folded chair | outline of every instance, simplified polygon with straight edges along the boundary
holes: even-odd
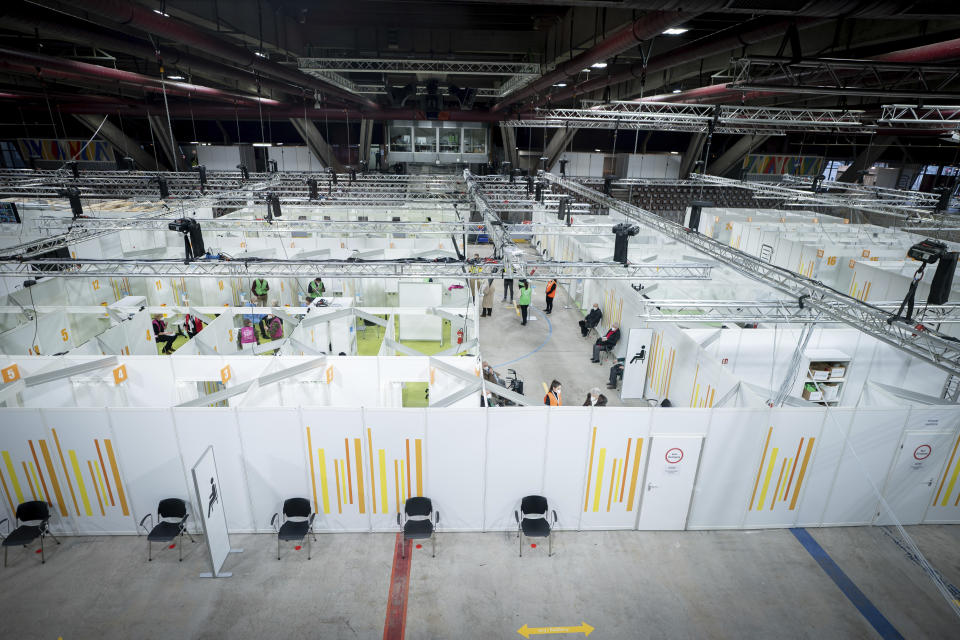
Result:
[[[195,541],[186,529],[185,524],[189,516],[184,500],[177,498],[168,498],[160,501],[157,510],[157,525],[153,526],[153,514],[147,514],[138,525],[147,532],[148,548],[148,561],[152,561],[152,542],[168,543],[179,537],[178,543],[179,559],[182,563],[182,537],[185,532],[193,543]],[[145,527],[144,523],[149,518],[151,522],[150,528]]]
[[[556,511],[549,510],[546,497],[536,495],[530,495],[522,499],[519,512],[515,511],[515,518],[518,524],[518,537],[520,541],[520,556],[521,558],[524,544],[524,537],[548,537],[548,556],[552,556],[552,530],[557,521]],[[553,517],[548,521],[548,511]]]
[[[310,539],[317,540],[312,529],[315,515],[312,511],[310,501],[305,498],[291,498],[284,501],[282,512],[283,518],[276,512],[270,522],[277,532],[278,549],[277,556],[280,561],[280,540],[287,541],[301,542],[307,538],[308,561],[311,557],[311,544]]]
[[[16,512],[16,528],[10,533],[8,519],[0,520],[0,524],[7,523],[8,534],[6,536],[0,535],[4,549],[4,567],[7,567],[7,557],[8,547],[15,546],[26,546],[39,537],[41,545],[41,564],[45,564],[45,558],[43,542],[45,536],[50,535],[58,545],[60,544],[56,537],[50,532],[48,524],[50,517],[50,513],[47,503],[42,501],[28,501],[18,505]]]
[[[401,548],[401,556],[405,558],[405,541],[415,539],[430,539],[432,544],[432,557],[435,557],[435,526],[439,523],[440,515],[438,511],[434,513],[431,499],[424,497],[412,497],[406,500],[403,514],[397,513],[397,526],[402,526],[404,543]]]

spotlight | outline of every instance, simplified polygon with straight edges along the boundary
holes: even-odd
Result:
[[[79,167],[77,161],[69,161],[65,163],[66,167],[70,168],[74,179],[79,179]]]
[[[925,264],[932,264],[938,261],[941,257],[947,253],[947,246],[943,243],[933,240],[928,239],[920,242],[911,247],[908,251],[908,257],[912,258]]]
[[[309,200],[316,200],[319,198],[318,189],[318,183],[316,179],[307,179],[307,183],[309,191]]]
[[[205,193],[206,175],[206,167],[203,165],[199,165],[194,168],[198,172],[200,185],[200,190],[202,194]]]
[[[639,227],[635,225],[631,225],[627,223],[619,223],[612,228],[612,231],[615,235],[614,261],[622,264],[626,266],[628,262],[627,258],[628,248],[628,237],[639,234]]]
[[[690,29],[684,28],[675,27],[673,28],[669,28],[662,32],[663,35],[680,35],[687,32]]]
[[[125,171],[133,171],[136,167],[133,157],[125,156],[119,160],[118,165],[119,169]]]
[[[270,224],[276,218],[281,217],[282,213],[279,196],[272,193],[266,195],[267,209],[267,220]]]
[[[235,166],[240,170],[243,181],[249,180],[249,171],[244,164],[242,164]]]
[[[161,199],[165,199],[169,197],[169,191],[167,179],[163,177],[157,177],[156,179],[158,183],[159,193]]]
[[[559,162],[560,166],[560,175],[562,176],[566,176],[566,170],[565,168],[569,160],[565,159],[561,159]]]
[[[205,253],[205,249],[200,224],[194,218],[181,218],[170,222],[168,226],[169,230],[177,232],[182,234],[184,239],[185,259],[185,263],[201,258]]]
[[[938,269],[934,279],[935,285],[931,286],[928,303],[941,304],[948,299],[956,264],[956,253],[951,254],[945,244],[931,239],[926,239],[912,246],[906,255],[922,263],[915,273],[909,286],[906,295],[897,312],[887,319],[888,325],[897,320],[902,320],[911,324],[915,302],[916,290],[923,277],[926,266],[937,262],[942,258],[946,258]],[[947,289],[944,292],[944,283]]]
[[[81,217],[84,215],[82,204],[80,198],[80,191],[75,187],[70,187],[70,188],[59,190],[58,194],[63,197],[67,197],[71,207],[72,214],[74,219]]]
[[[608,66],[606,62],[596,62],[591,65],[591,67],[595,68],[600,69],[606,68]]]

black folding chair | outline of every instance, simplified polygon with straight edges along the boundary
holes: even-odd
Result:
[[[50,512],[47,503],[42,501],[28,501],[18,505],[16,512],[16,522],[17,526],[13,531],[9,531],[9,523],[7,518],[0,520],[0,524],[7,523],[7,536],[0,535],[4,549],[4,567],[7,567],[7,559],[8,547],[15,546],[26,546],[39,537],[41,545],[41,564],[45,563],[43,540],[46,535],[50,535],[58,545],[60,544],[56,537],[50,532],[48,523],[50,518]]]
[[[424,497],[412,497],[406,500],[403,514],[397,513],[397,526],[402,526],[404,543],[401,548],[401,556],[405,558],[405,541],[415,539],[430,539],[432,544],[432,557],[435,557],[435,527],[439,523],[440,515],[438,511],[433,511],[431,499]]]
[[[147,532],[148,548],[148,561],[152,561],[152,542],[168,543],[179,537],[178,543],[179,559],[182,563],[182,537],[185,532],[193,543],[195,541],[186,529],[185,523],[189,516],[185,501],[178,498],[168,498],[160,501],[157,510],[157,523],[154,527],[152,513],[146,515],[138,525]],[[143,525],[149,517],[151,523],[149,529]]]
[[[548,556],[552,556],[552,530],[557,521],[556,511],[548,509],[548,502],[545,497],[537,495],[530,495],[522,499],[519,512],[515,511],[515,518],[518,524],[518,537],[520,541],[520,556],[521,558],[524,544],[524,537],[548,537]],[[548,511],[553,517],[548,521]]]
[[[301,542],[307,538],[308,561],[311,557],[311,545],[310,538],[317,539],[312,529],[315,515],[312,511],[310,501],[305,498],[291,498],[284,501],[282,513],[283,517],[281,522],[280,514],[275,513],[271,519],[271,523],[278,535],[278,560],[280,560],[280,540],[287,541]]]

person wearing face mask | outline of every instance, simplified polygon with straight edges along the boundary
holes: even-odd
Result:
[[[594,386],[588,393],[583,406],[606,406],[607,402],[607,398],[602,394],[600,389]]]
[[[561,384],[558,380],[553,380],[546,395],[544,397],[544,404],[551,406],[562,406],[561,395]]]
[[[584,319],[579,321],[580,330],[583,337],[587,336],[590,330],[599,325],[603,315],[597,303],[594,303],[591,310],[588,313]]]

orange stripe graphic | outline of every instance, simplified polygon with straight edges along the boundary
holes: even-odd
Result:
[[[953,463],[957,449],[960,444],[960,436],[959,434],[957,440],[951,454],[948,464],[947,464],[936,495],[933,501],[935,505],[939,498],[945,482]]]
[[[611,470],[610,486],[608,492],[608,499],[606,511],[609,512],[611,508],[612,499],[615,489],[614,485],[618,461],[617,458],[614,458]]]
[[[349,443],[349,439],[345,437],[345,446],[346,456],[345,461],[346,467],[346,471],[344,475],[346,475],[349,503],[353,504],[352,472],[351,473]]]
[[[766,439],[762,458],[759,465],[750,503],[750,510],[752,510],[756,494],[763,468],[772,432],[772,425],[768,431]]]
[[[34,500],[37,500],[37,494],[32,482],[30,475],[29,470],[25,461],[22,461],[22,464],[27,482]]]
[[[115,506],[112,490],[100,448],[99,441],[95,439],[95,444],[104,480],[110,501],[111,505]]]
[[[312,491],[314,506],[314,513],[318,513],[318,503],[316,487],[315,472],[315,467],[312,452],[313,452],[311,434],[309,425],[306,428],[306,433],[308,441],[308,456],[310,464],[311,487]]]
[[[129,515],[129,512],[124,491],[122,486],[118,466],[111,441],[108,439],[104,439],[104,441],[107,451],[108,456],[112,469],[118,496],[120,502],[123,515]]]
[[[772,496],[770,509],[773,510],[775,505],[776,501],[783,478],[787,460],[785,458],[781,463],[781,468],[776,486]]]
[[[28,443],[34,460],[36,464],[37,473],[44,492],[45,499],[48,504],[52,504],[46,484],[46,482],[42,472],[41,466],[34,447],[33,441],[29,439]]]
[[[804,454],[804,458],[802,462],[797,484],[795,488],[789,509],[793,510],[795,507],[805,474],[815,440],[815,438],[810,438],[808,445]]]
[[[671,352],[670,359],[668,367],[668,373],[666,391],[664,395],[669,398],[669,393],[672,382],[672,374],[674,366],[675,355],[676,355],[675,349],[671,348]]]
[[[105,512],[102,498],[101,497],[100,490],[97,483],[97,479],[94,471],[92,462],[88,459],[88,467],[92,482],[101,512],[101,516],[105,516]]]
[[[365,506],[363,482],[362,460],[361,445],[361,439],[355,437],[354,441],[356,458],[355,462],[357,481],[357,498],[359,505],[359,513],[365,513]]]
[[[74,505],[78,515],[82,515],[79,508],[74,492],[70,478],[57,434],[55,429],[51,429],[63,469]]]
[[[340,474],[339,461],[335,459],[335,475],[337,494],[337,499],[338,513],[342,513],[342,507],[340,485]]]
[[[624,496],[624,491],[626,487],[626,471],[629,465],[631,445],[632,443],[632,438],[628,438],[628,442],[626,447],[626,451],[624,459],[624,467],[623,480],[621,484],[618,502],[623,502]]]
[[[10,506],[10,511],[13,515],[16,511],[13,501],[10,495],[9,489],[6,482],[1,470],[0,472],[0,484],[2,484],[7,499]]]
[[[797,452],[793,458],[792,467],[788,483],[785,492],[785,496],[788,495],[791,487],[802,447],[805,438],[802,437],[799,443]]]
[[[411,468],[410,442],[408,437],[405,442],[406,444],[406,487],[407,493],[405,494],[409,497],[412,497],[412,481],[410,472]]]
[[[372,445],[372,431],[369,427],[367,430],[368,442],[368,449],[371,453],[370,480],[371,484],[370,488],[372,504],[372,508],[373,514],[377,512],[376,504],[377,506],[375,483],[375,477],[373,460],[374,452]]]
[[[396,458],[394,461],[395,479],[395,499],[397,507],[397,512],[400,513],[401,511],[400,494],[399,471],[399,462]]]
[[[590,449],[590,453],[587,477],[587,482],[585,494],[584,512],[588,511],[590,491],[590,486],[592,474],[597,427],[595,425],[593,428]]]
[[[53,464],[47,444],[45,440],[39,439],[39,443],[41,450],[51,481],[61,514],[64,517],[69,516],[54,468]]]
[[[417,469],[417,477],[416,481],[417,487],[417,496],[423,496],[422,481],[422,439],[416,439],[415,442]]]
[[[637,440],[632,473],[630,488],[628,495],[628,500],[627,511],[632,511],[639,468],[641,449],[642,451],[642,438],[638,438]]]

